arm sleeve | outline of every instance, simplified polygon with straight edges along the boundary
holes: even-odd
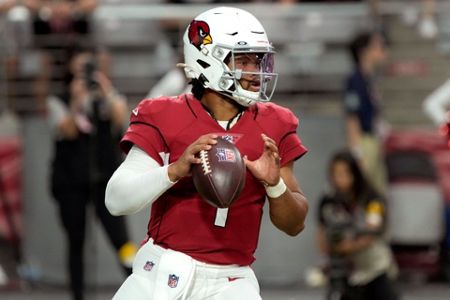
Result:
[[[127,154],[134,144],[147,153],[147,154],[161,165],[165,164],[161,155],[170,152],[163,136],[157,122],[153,120],[154,115],[159,113],[158,109],[160,108],[152,106],[152,100],[144,100],[131,112],[130,124],[125,134],[120,143],[121,150]]]
[[[423,108],[425,112],[432,120],[436,125],[442,124],[448,121],[447,116],[447,112],[450,107],[450,80],[449,80],[437,89],[430,95],[426,98],[423,104]]]
[[[301,140],[295,131],[289,133],[281,140],[279,148],[280,153],[281,157],[281,166],[285,166],[288,162],[294,161],[302,157],[308,151],[306,147],[302,144]]]
[[[298,119],[290,111],[286,116],[286,125],[283,127],[288,128],[281,138],[279,144],[279,151],[281,158],[281,166],[285,166],[286,164],[290,162],[298,159],[307,153],[308,149],[304,146],[300,138],[297,133]]]
[[[173,185],[168,176],[168,165],[162,166],[145,152],[137,146],[133,146],[130,150],[126,158],[112,176],[107,184],[105,196],[105,204],[111,214],[116,216],[136,213],[145,207],[149,205]]]

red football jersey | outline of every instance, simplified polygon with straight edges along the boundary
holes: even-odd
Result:
[[[264,133],[275,140],[279,148],[282,166],[302,156],[307,151],[296,132],[298,121],[291,111],[272,103],[260,104],[249,107],[238,121],[230,130],[226,131],[211,117],[198,100],[188,94],[170,98],[166,97],[142,101],[132,113],[130,125],[121,143],[122,150],[128,152],[132,145],[136,144],[162,165],[176,161],[188,146],[202,135],[210,133],[215,133],[233,142],[243,155],[247,155],[250,160],[258,159],[263,151],[263,141],[260,134]],[[215,264],[229,264],[248,265],[253,262],[258,240],[263,207],[266,195],[263,185],[247,170],[246,184],[239,198],[235,200],[229,209],[225,227],[215,226],[216,208],[202,200],[194,187],[192,177],[183,178],[156,200],[152,205],[148,233],[158,245],[185,253],[200,261]]]

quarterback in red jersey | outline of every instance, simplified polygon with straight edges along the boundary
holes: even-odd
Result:
[[[289,235],[294,236],[303,231],[308,205],[293,172],[294,161],[307,152],[297,134],[298,120],[290,110],[269,102],[276,84],[277,74],[273,72],[273,49],[261,24],[253,15],[241,9],[222,7],[206,11],[195,18],[188,27],[183,38],[185,62],[182,66],[193,87],[192,94],[143,100],[132,112],[129,128],[121,142],[122,150],[129,155],[111,178],[106,191],[106,205],[113,215],[131,214],[151,205],[151,214],[148,226],[148,238],[137,254],[133,267],[133,273],[123,284],[113,299],[143,299],[171,300],[180,299],[253,300],[260,299],[258,283],[250,266],[253,261],[258,239],[264,203],[268,198],[270,218],[275,226]],[[216,208],[201,199],[194,186],[190,173],[191,165],[201,163],[196,154],[202,150],[209,150],[219,137],[234,143],[244,157],[247,170],[245,186],[240,196],[226,209]]]

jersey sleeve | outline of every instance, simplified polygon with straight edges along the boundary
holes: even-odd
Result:
[[[300,158],[308,152],[307,148],[303,144],[300,138],[297,134],[298,120],[290,110],[288,114],[284,119],[288,123],[284,126],[286,130],[281,138],[278,146],[281,159],[281,167],[292,161],[294,161]]]
[[[163,166],[163,161],[160,153],[164,153],[168,152],[166,144],[157,123],[153,120],[152,115],[156,111],[152,110],[151,100],[144,100],[131,112],[130,124],[120,143],[121,150],[127,154],[133,145],[136,145],[147,153],[151,157]]]

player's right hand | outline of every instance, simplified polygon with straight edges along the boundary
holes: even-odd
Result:
[[[169,165],[168,170],[168,174],[169,178],[173,183],[184,177],[190,174],[192,164],[197,164],[201,162],[197,155],[201,150],[210,150],[212,145],[217,143],[217,134],[207,134],[199,137],[199,138],[186,148],[184,152],[177,161]]]

